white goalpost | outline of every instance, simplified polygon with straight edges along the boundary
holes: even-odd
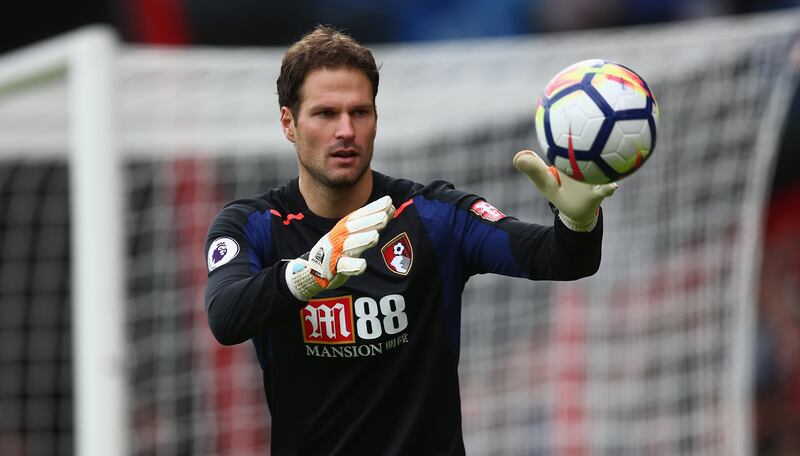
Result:
[[[548,206],[510,164],[516,150],[536,147],[532,120],[539,92],[558,70],[581,59],[604,58],[630,66],[647,80],[661,106],[661,120],[654,155],[640,171],[621,182],[619,191],[604,204],[605,224],[602,266],[597,276],[570,283],[533,282],[490,276],[471,278],[464,295],[459,372],[467,454],[594,455],[647,454],[651,455],[752,455],[752,363],[763,213],[789,97],[796,87],[800,9],[776,13],[631,28],[452,42],[371,46],[382,68],[374,169],[423,182],[441,178],[484,197],[507,214],[536,223],[552,223]],[[296,175],[295,155],[280,131],[275,83],[284,49],[151,48],[120,44],[109,29],[92,27],[0,58],[0,363],[0,450],[22,447],[21,453],[100,455],[268,455],[270,422],[252,344],[223,348],[210,336],[203,308],[205,274],[203,241],[209,222],[227,200],[255,195]]]
[[[75,401],[75,454],[100,456],[127,453],[127,400],[125,360],[125,269],[123,185],[123,170],[116,129],[116,57],[118,45],[115,34],[107,28],[93,27],[5,57],[0,75],[0,92],[8,97],[34,89],[37,83],[60,78],[66,80],[67,106],[66,112],[68,137],[64,146],[69,167],[72,247],[73,254],[72,269],[72,306]]]

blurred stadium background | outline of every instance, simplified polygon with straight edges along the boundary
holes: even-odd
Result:
[[[376,169],[424,181],[442,177],[486,197],[508,213],[547,222],[547,207],[532,207],[537,196],[511,171],[510,158],[518,148],[535,147],[532,117],[537,93],[546,79],[568,63],[600,53],[632,66],[646,78],[661,102],[663,132],[654,158],[608,203],[607,252],[600,276],[571,287],[478,279],[466,295],[462,353],[465,436],[470,454],[601,455],[727,455],[735,444],[752,445],[752,455],[800,455],[800,105],[797,1],[511,0],[324,1],[193,0],[35,1],[6,3],[0,16],[0,51],[7,53],[86,24],[103,22],[117,31],[125,50],[119,61],[121,140],[125,157],[125,190],[128,261],[126,328],[131,455],[268,454],[268,419],[251,346],[220,348],[207,334],[201,296],[204,279],[202,239],[209,220],[227,199],[256,193],[295,174],[292,153],[275,132],[274,78],[284,47],[319,22],[341,26],[375,49],[384,69],[378,102],[382,117],[376,148]],[[0,455],[74,455],[73,376],[69,172],[62,144],[67,124],[65,83],[54,79],[0,90]],[[742,429],[726,418],[743,410],[751,417]],[[747,246],[750,222],[759,230],[753,252]],[[743,407],[735,396],[743,380],[748,392]],[[740,284],[752,273],[755,291]],[[732,358],[750,354],[743,366]]]

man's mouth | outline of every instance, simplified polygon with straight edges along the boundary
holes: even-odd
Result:
[[[355,150],[347,149],[345,150],[338,150],[331,152],[331,156],[338,158],[346,158],[353,157],[357,155],[357,153]]]

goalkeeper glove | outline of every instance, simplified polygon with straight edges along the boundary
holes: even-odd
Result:
[[[349,277],[362,274],[366,268],[366,260],[359,257],[363,251],[377,244],[380,232],[394,215],[395,209],[389,196],[385,196],[354,211],[339,221],[332,230],[322,237],[310,250],[308,260],[301,258],[290,260],[285,270],[285,279],[289,289],[298,300],[307,301],[315,296],[323,290],[337,288],[344,284]]]
[[[558,209],[560,219],[567,227],[574,231],[591,231],[596,225],[599,207],[603,199],[612,195],[617,188],[617,183],[598,185],[585,184],[574,180],[565,175],[561,175],[554,166],[548,167],[540,157],[531,151],[524,150],[517,153],[513,160],[515,168],[527,175],[540,192]]]

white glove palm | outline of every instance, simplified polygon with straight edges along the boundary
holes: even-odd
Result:
[[[297,299],[305,301],[311,299],[324,289],[333,289],[343,285],[350,276],[362,274],[366,268],[366,260],[359,257],[365,250],[378,244],[379,231],[386,226],[393,216],[395,209],[389,196],[385,196],[343,217],[333,229],[321,238],[309,252],[309,259],[298,258],[290,261],[286,268],[285,278],[291,292]]]
[[[599,207],[604,198],[611,196],[617,188],[617,183],[598,185],[585,184],[574,180],[565,175],[561,175],[555,167],[547,165],[540,157],[531,151],[525,150],[517,153],[513,160],[515,168],[527,175],[540,192],[559,210],[559,217],[566,226],[574,231],[590,231],[595,227]]]

